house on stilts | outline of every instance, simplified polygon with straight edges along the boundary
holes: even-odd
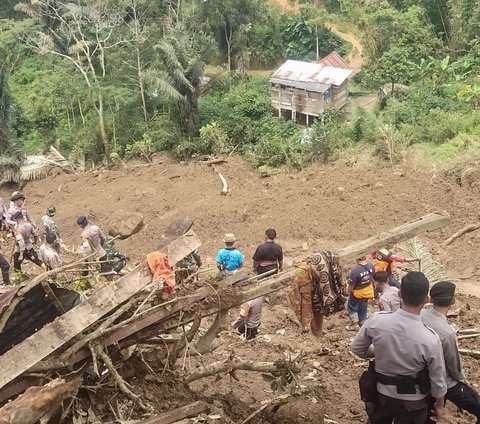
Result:
[[[341,109],[347,104],[348,90],[348,80],[358,72],[349,67],[338,53],[334,52],[315,63],[292,60],[288,60],[275,71],[270,80],[271,88],[271,98],[272,106],[277,112],[279,118],[290,119],[301,124],[310,125],[316,117],[320,117],[327,108],[334,108]]]

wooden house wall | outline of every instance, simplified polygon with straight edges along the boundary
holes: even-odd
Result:
[[[346,105],[348,93],[346,82],[341,87],[331,87],[325,94],[321,93],[308,91],[291,87],[286,87],[271,85],[271,95],[272,107],[276,109],[289,110],[314,116],[318,116],[322,114],[325,109],[332,107],[340,108]]]

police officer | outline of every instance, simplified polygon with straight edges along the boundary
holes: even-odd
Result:
[[[428,327],[433,329],[438,335],[441,341],[443,349],[447,372],[447,384],[448,390],[445,398],[450,401],[458,407],[473,414],[476,418],[476,422],[480,424],[480,398],[476,390],[468,384],[465,375],[462,362],[457,345],[457,329],[449,325],[447,318],[448,312],[455,302],[455,284],[448,281],[444,281],[434,284],[430,291],[430,297],[434,307],[430,309],[424,309],[421,314],[421,319]]]
[[[362,397],[365,401],[370,424],[424,424],[428,415],[428,398],[429,392],[434,399],[434,412],[437,419],[442,419],[444,412],[444,397],[447,391],[446,372],[441,342],[435,332],[424,325],[421,320],[420,313],[424,305],[428,300],[429,282],[422,272],[410,272],[402,278],[400,295],[402,300],[402,308],[392,313],[382,312],[375,314],[367,320],[354,339],[351,346],[352,352],[362,358],[375,358],[375,362],[370,368],[376,381],[376,399],[370,395],[367,400],[364,392]],[[366,389],[361,380],[361,391]]]

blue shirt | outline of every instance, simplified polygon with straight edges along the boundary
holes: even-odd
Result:
[[[224,248],[218,251],[217,258],[217,265],[223,265],[224,270],[231,272],[237,270],[243,266],[243,256],[240,251],[235,248]]]

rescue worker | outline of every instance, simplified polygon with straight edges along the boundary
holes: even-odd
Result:
[[[348,293],[349,295],[346,307],[349,316],[353,325],[346,328],[350,330],[356,329],[358,325],[360,328],[367,319],[368,311],[368,300],[374,298],[373,277],[375,270],[373,264],[366,259],[366,256],[357,257],[357,264],[351,271],[348,278]]]
[[[45,234],[52,233],[57,236],[58,239],[60,237],[59,230],[56,224],[53,219],[54,216],[56,212],[56,208],[53,206],[49,206],[51,207],[48,207],[45,213],[46,214],[42,216],[42,223]]]
[[[434,284],[430,291],[430,297],[434,307],[431,309],[424,309],[421,313],[421,318],[424,324],[435,331],[441,340],[445,361],[447,373],[447,393],[445,398],[453,403],[458,407],[472,414],[477,418],[476,423],[480,424],[480,399],[478,394],[472,387],[468,385],[464,372],[462,361],[457,346],[457,330],[448,324],[447,313],[455,302],[455,293],[456,285],[450,282],[445,281]]]
[[[39,253],[40,258],[46,266],[47,271],[59,268],[63,265],[62,261],[56,247],[57,236],[54,233],[50,232],[45,235],[45,242],[40,246]]]
[[[9,285],[10,283],[10,274],[9,276],[10,267],[8,262],[2,254],[0,252],[0,267],[2,275],[3,283],[5,285]]]
[[[110,264],[113,269],[117,274],[127,265],[128,257],[119,252],[114,246],[114,238],[109,235],[106,237],[106,241],[103,247],[106,253],[106,259]]]
[[[433,399],[436,419],[441,420],[444,414],[444,397],[447,391],[446,371],[441,342],[435,332],[423,324],[420,317],[421,310],[428,301],[429,282],[422,272],[409,272],[402,279],[400,294],[402,301],[401,309],[394,312],[379,312],[369,318],[352,341],[351,352],[364,359],[375,358],[360,379],[360,390],[362,399],[365,403],[370,424],[424,424],[428,415],[428,397],[430,393]]]
[[[107,256],[106,252],[102,246],[106,243],[106,239],[103,233],[99,227],[95,225],[90,225],[86,216],[82,215],[77,218],[77,223],[82,229],[81,238],[82,236],[82,248],[85,256],[93,255],[92,259],[100,262],[101,271],[103,276],[108,280],[113,280],[113,272],[110,264],[107,260]]]
[[[26,258],[40,267],[44,264],[39,258],[37,253],[34,248],[34,243],[37,243],[38,237],[34,227],[30,223],[25,220],[24,211],[18,210],[11,218],[17,222],[14,231],[15,241],[14,266],[14,270],[21,273],[21,265],[25,258]]]
[[[224,238],[225,248],[220,249],[217,255],[216,260],[218,269],[223,273],[233,273],[242,268],[244,261],[242,253],[235,247],[236,239],[233,233],[227,233]]]
[[[386,248],[374,252],[373,251],[371,255],[376,272],[382,271],[386,271],[389,275],[389,284],[398,288],[400,288],[400,285],[396,278],[394,274],[395,270],[395,262],[403,263],[420,262],[420,258],[408,258],[400,256],[394,255],[392,251],[395,245],[389,243]]]
[[[11,199],[11,205],[9,209],[6,214],[6,222],[12,229],[16,224],[16,220],[12,217],[20,210],[25,218],[23,219],[33,226],[34,229],[36,229],[36,225],[30,214],[28,212],[25,207],[25,196],[20,193],[16,193]]]
[[[283,265],[283,253],[282,248],[279,244],[275,243],[275,239],[277,236],[276,229],[270,228],[265,231],[265,242],[259,246],[257,248],[253,256],[253,266],[255,274],[263,274],[270,271],[275,271],[274,274],[282,271]]]
[[[240,316],[234,325],[234,328],[237,328],[240,334],[244,335],[246,340],[250,340],[255,338],[258,332],[258,329],[261,324],[261,319],[263,303],[265,302],[265,296],[260,296],[241,305],[240,312]]]
[[[394,312],[400,308],[401,302],[399,295],[399,289],[394,286],[390,286],[388,282],[389,276],[386,271],[382,271],[374,273],[373,277],[375,288],[380,295],[378,302],[378,306],[380,311],[389,312]]]

